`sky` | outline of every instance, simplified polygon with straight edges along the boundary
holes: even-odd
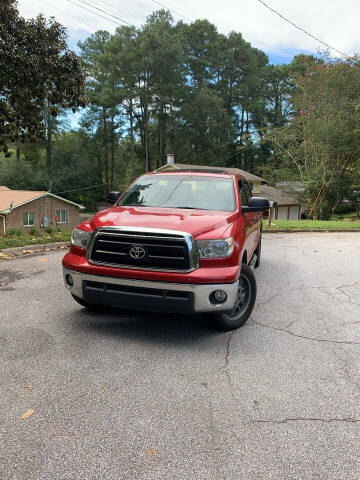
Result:
[[[187,0],[158,0],[164,5],[178,13],[172,12],[174,19],[188,22],[198,18],[206,18],[217,26],[219,31],[226,34],[233,30],[241,32],[245,40],[250,41],[252,45],[266,52],[271,63],[289,63],[297,53],[315,53],[326,48],[282,19],[263,5],[260,0]],[[30,18],[42,13],[47,17],[53,16],[68,29],[70,47],[76,50],[78,42],[83,40],[98,29],[105,29],[113,33],[118,24],[123,24],[122,20],[101,18],[97,14],[109,17],[106,13],[95,10],[98,8],[117,16],[126,22],[139,26],[145,21],[147,16],[155,10],[162,8],[155,0],[18,0],[19,11],[23,17]],[[358,32],[358,20],[360,16],[360,2],[356,0],[263,0],[269,6],[307,31],[338,50],[349,55],[360,51],[360,36]],[[330,52],[335,57],[340,55],[334,50]],[[78,6],[83,5],[88,11]]]

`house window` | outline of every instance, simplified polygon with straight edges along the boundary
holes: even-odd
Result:
[[[23,215],[23,225],[26,226],[34,226],[35,224],[35,214],[33,213],[28,212],[24,212]]]
[[[67,223],[67,211],[65,210],[57,210],[56,213],[57,223]]]

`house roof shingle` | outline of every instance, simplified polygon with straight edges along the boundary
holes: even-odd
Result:
[[[266,180],[256,175],[246,171],[237,168],[225,167],[220,167],[200,165],[173,163],[175,164],[167,164],[154,171],[157,172],[175,169],[176,170],[213,170],[214,172],[219,171],[225,171],[233,174],[237,174],[242,176],[248,181],[252,183],[258,183],[265,184]]]
[[[275,188],[267,185],[261,185],[259,193],[253,193],[253,196],[258,197],[262,197],[262,196],[266,197],[270,201],[277,202],[278,206],[283,205],[299,205],[300,203],[298,200]]]
[[[77,206],[82,209],[82,206],[68,200],[45,191],[36,191],[16,190],[12,190],[6,187],[0,186],[0,214],[10,210],[10,206],[12,203],[12,208],[15,208],[19,206],[28,202],[47,195],[57,198],[67,203]]]
[[[12,207],[14,208],[22,204],[34,199],[38,198],[47,193],[48,192],[42,191],[36,191],[14,190],[9,190],[11,189],[3,190],[0,187],[0,212],[6,210],[10,207],[10,203],[13,202]]]

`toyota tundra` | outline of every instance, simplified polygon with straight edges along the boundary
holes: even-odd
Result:
[[[63,259],[63,270],[65,286],[79,304],[89,309],[98,309],[104,306],[111,306],[153,311],[192,313],[204,312],[214,326],[223,330],[231,330],[242,326],[250,316],[256,300],[256,283],[253,268],[260,265],[262,222],[262,212],[269,210],[269,203],[267,199],[252,196],[251,190],[244,176],[224,170],[186,170],[178,171],[151,172],[140,177],[115,201],[113,206],[96,214],[73,230],[70,249]]]

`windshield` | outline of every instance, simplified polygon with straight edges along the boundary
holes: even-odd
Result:
[[[235,210],[235,203],[233,181],[229,178],[172,175],[153,175],[140,178],[123,196],[119,201],[117,205],[122,206],[128,206],[133,205],[147,207],[178,208],[198,209],[224,211],[230,212]]]

